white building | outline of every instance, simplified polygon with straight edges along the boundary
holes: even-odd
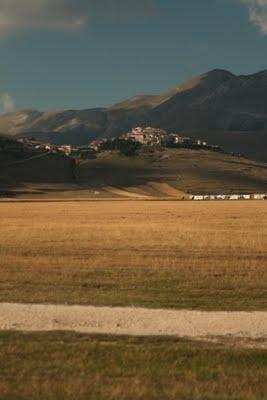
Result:
[[[63,145],[59,147],[58,146],[58,150],[62,152],[66,155],[69,156],[71,154],[72,150],[72,146],[68,145]]]
[[[267,198],[267,194],[254,194],[253,198],[256,200],[266,200]]]
[[[196,201],[203,201],[204,200],[204,196],[202,195],[195,195],[194,197],[193,195],[193,200]]]

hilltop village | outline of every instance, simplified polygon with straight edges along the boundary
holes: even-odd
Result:
[[[136,127],[129,132],[121,136],[119,140],[137,143],[144,146],[157,147],[168,147],[195,148],[199,149],[201,148],[208,149],[213,148],[218,150],[220,148],[217,146],[208,146],[207,142],[200,140],[195,140],[191,138],[183,136],[177,133],[168,133],[163,129],[148,127]],[[105,139],[91,142],[89,147],[97,151],[101,150],[102,146],[106,147],[106,143],[112,142],[118,140],[117,138],[113,138],[109,139]]]
[[[37,141],[34,137],[21,137],[12,141],[2,141],[2,147],[9,150],[18,150],[18,144],[21,150],[25,151],[42,152],[48,152],[52,154],[61,154],[66,156],[86,158],[93,154],[108,150],[118,150],[127,155],[132,155],[139,149],[143,147],[156,148],[176,148],[203,149],[224,152],[219,146],[210,145],[205,141],[199,139],[195,140],[177,133],[167,133],[165,130],[151,127],[136,127],[129,132],[119,137],[106,138],[99,140],[94,140],[84,146],[74,147],[68,144],[58,146],[54,144]]]

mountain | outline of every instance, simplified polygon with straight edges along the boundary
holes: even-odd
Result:
[[[160,124],[169,129],[192,130],[197,130],[201,129],[214,130],[242,131],[267,129],[267,70],[254,75],[248,76],[236,76],[226,71],[220,70],[215,70],[200,76],[194,82],[189,89],[182,89],[161,104],[151,110],[148,114],[146,120],[156,125]]]
[[[144,116],[144,110],[134,109],[130,110],[118,109],[113,110],[111,109],[95,108],[97,109],[75,110],[60,110],[41,112],[34,110],[23,110],[18,112],[5,114],[0,117],[0,132],[13,135],[26,136],[33,136],[37,139],[46,142],[51,142],[55,144],[63,144],[82,145],[87,144],[93,139],[105,137],[119,136],[128,129],[135,125],[136,121]]]
[[[189,136],[202,138],[212,144],[218,144],[227,150],[242,153],[251,158],[261,161],[267,161],[267,71],[262,71],[253,75],[237,76],[227,71],[218,69],[198,76],[188,82],[177,86],[164,94],[136,96],[123,102],[116,104],[109,108],[101,108],[82,110],[65,110],[41,112],[34,110],[26,110],[14,113],[5,114],[0,117],[0,132],[16,135],[33,136],[40,140],[52,142],[58,144],[69,143],[75,145],[83,145],[94,139],[121,135],[136,126],[151,126],[165,129],[169,132],[180,132]]]
[[[118,103],[111,107],[111,110],[126,109],[146,109],[148,110],[156,107],[170,99],[177,94],[187,90],[191,89],[199,83],[201,78],[200,76],[192,80],[181,85],[179,85],[167,92],[163,94],[157,95],[148,95],[136,96],[129,99],[120,103]]]

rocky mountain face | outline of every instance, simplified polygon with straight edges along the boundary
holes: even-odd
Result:
[[[41,112],[34,110],[25,110],[20,112],[5,114],[0,117],[0,132],[16,135],[33,136],[40,140],[52,142],[56,144],[69,143],[73,145],[84,145],[94,139],[121,135],[136,126],[150,126],[165,129],[169,132],[180,132],[189,136],[199,136],[213,144],[224,146],[226,150],[243,153],[248,156],[263,161],[267,161],[267,153],[266,149],[267,141],[267,70],[252,75],[244,76],[237,76],[227,71],[221,70],[214,70],[199,76],[190,81],[176,87],[165,94],[157,95],[137,96],[108,108],[100,108],[84,110],[65,110]]]

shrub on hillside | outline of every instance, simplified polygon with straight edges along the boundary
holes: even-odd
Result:
[[[101,150],[117,150],[122,154],[126,156],[134,156],[136,153],[142,146],[140,143],[130,140],[126,140],[121,138],[114,138],[116,139],[108,140],[106,141],[101,144],[100,149]]]

